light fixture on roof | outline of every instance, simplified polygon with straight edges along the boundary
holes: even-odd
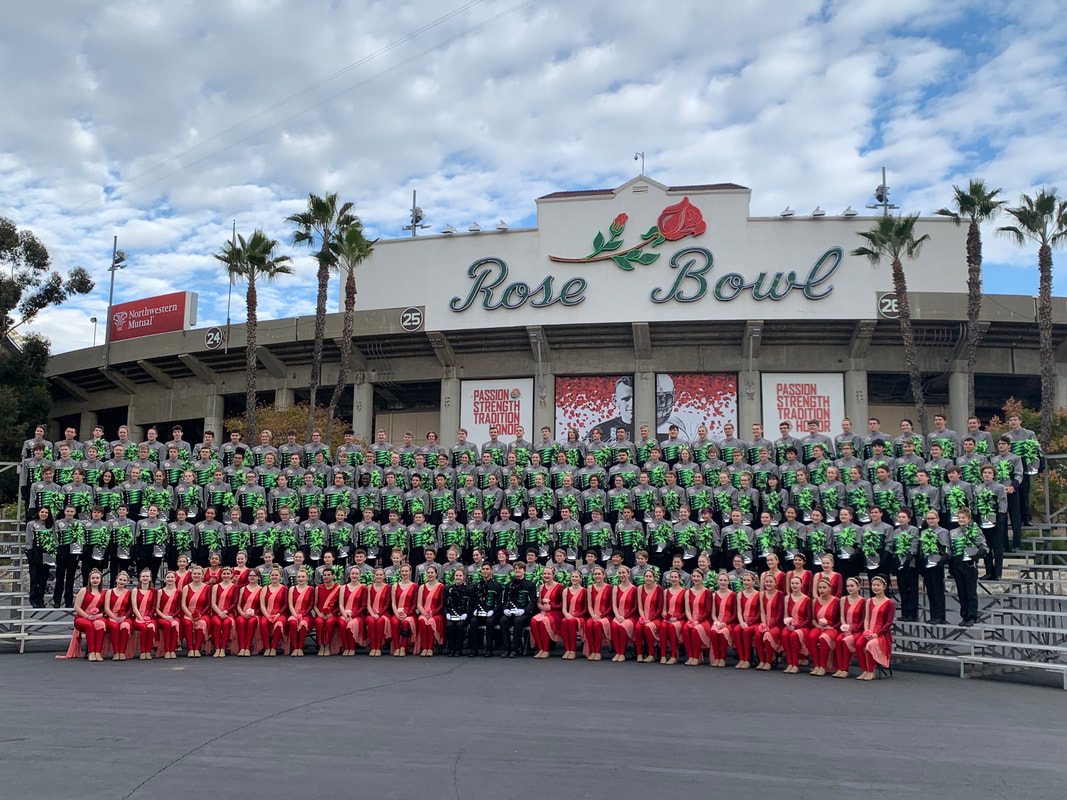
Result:
[[[496,227],[496,231],[506,231],[510,228],[505,221],[501,219],[498,223]]]
[[[785,218],[791,217],[795,214],[791,207],[787,206],[779,215],[780,217]]]
[[[821,217],[825,216],[825,211],[821,207],[817,206],[811,213],[811,217]]]
[[[481,226],[475,221],[469,226],[468,231],[474,233],[482,232]]]
[[[853,217],[857,216],[858,212],[849,205],[842,213],[842,217]]]
[[[451,235],[457,233],[457,229],[453,226],[449,224],[444,227],[441,231],[442,234],[447,235]]]

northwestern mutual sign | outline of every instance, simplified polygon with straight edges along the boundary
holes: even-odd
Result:
[[[195,324],[198,294],[190,292],[178,292],[115,305],[112,309],[110,337],[111,341],[120,341],[147,335],[185,330]]]

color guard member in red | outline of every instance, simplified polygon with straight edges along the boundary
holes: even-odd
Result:
[[[664,589],[657,583],[654,570],[650,568],[645,570],[641,578],[642,583],[638,588],[637,606],[638,610],[634,638],[637,662],[650,663],[654,662],[655,647],[660,641],[660,624],[662,620]],[[647,655],[642,655],[643,644],[647,650]]]
[[[542,571],[542,585],[538,594],[538,612],[531,621],[531,637],[536,649],[535,658],[548,658],[550,643],[554,641],[558,642],[562,640],[563,604],[564,586],[556,580],[555,568],[546,565]]]
[[[733,629],[737,622],[737,594],[730,589],[730,580],[727,573],[721,571],[717,577],[717,588],[712,597],[711,632],[710,630],[711,648],[710,666],[725,667],[728,646],[734,646]]]
[[[564,647],[563,660],[574,660],[576,656],[578,636],[580,630],[584,633],[585,624],[588,618],[588,595],[586,590],[582,585],[582,575],[578,570],[574,570],[569,573],[569,584],[562,593],[562,610],[561,633]]]

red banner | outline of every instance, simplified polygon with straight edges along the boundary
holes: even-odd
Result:
[[[178,292],[115,305],[112,309],[110,336],[111,341],[120,341],[147,335],[185,330],[195,321],[197,294],[190,292]]]

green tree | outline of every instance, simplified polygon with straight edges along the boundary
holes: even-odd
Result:
[[[32,434],[34,426],[46,419],[52,407],[50,389],[44,377],[50,354],[49,340],[37,334],[20,335],[17,329],[24,324],[29,323],[45,308],[60,305],[72,296],[91,292],[95,285],[86,270],[77,266],[64,277],[52,269],[48,250],[30,230],[21,230],[9,219],[0,217],[0,461],[19,461],[22,441]],[[11,499],[15,494],[16,474],[9,471],[0,474],[0,498]]]
[[[341,355],[337,381],[328,406],[327,427],[327,438],[331,437],[334,417],[340,397],[348,380],[348,372],[351,356],[356,294],[355,268],[370,255],[377,240],[369,241],[364,236],[361,222],[357,217],[329,244],[338,266],[346,275],[344,291],[345,302],[341,343]]]
[[[350,202],[340,203],[337,193],[327,193],[324,198],[309,193],[307,211],[291,215],[286,221],[294,225],[296,229],[291,238],[293,245],[306,245],[314,250],[314,256],[317,262],[317,279],[318,283],[314,337],[313,356],[310,379],[310,407],[315,408],[317,392],[321,382],[321,374],[326,311],[330,270],[336,265],[336,257],[331,249],[331,245],[342,231],[358,220],[352,212],[354,205]],[[312,420],[308,418],[307,441],[311,440]]]
[[[923,434],[927,432],[926,406],[916,344],[914,339],[906,279],[902,261],[914,259],[918,256],[922,246],[930,237],[926,234],[916,238],[915,230],[918,214],[897,217],[885,216],[880,218],[870,230],[857,233],[867,244],[851,251],[852,256],[866,257],[872,264],[878,265],[884,257],[890,260],[894,290],[897,296],[901,336],[913,399]]]
[[[1015,224],[998,228],[998,232],[1021,246],[1027,243],[1038,244],[1039,289],[1037,313],[1041,367],[1041,395],[1042,409],[1039,439],[1043,447],[1048,447],[1053,432],[1053,419],[1056,406],[1054,360],[1052,336],[1052,249],[1062,244],[1067,234],[1067,202],[1057,197],[1057,189],[1041,189],[1034,198],[1023,194],[1017,207],[1009,207],[1004,210],[1015,220]]]
[[[246,401],[245,422],[249,435],[249,441],[254,441],[257,403],[257,354],[258,298],[256,284],[259,280],[271,281],[279,276],[291,274],[292,270],[288,265],[291,259],[287,256],[274,256],[278,241],[269,238],[262,230],[256,229],[248,240],[239,234],[236,243],[228,241],[220,253],[213,254],[224,266],[232,283],[243,279],[246,283],[247,324],[246,329]]]
[[[966,190],[954,185],[953,208],[941,208],[936,214],[950,218],[958,227],[966,220],[968,224],[966,247],[968,304],[967,355],[968,397],[968,414],[975,412],[975,393],[974,374],[980,340],[979,320],[983,293],[981,223],[992,220],[1006,202],[995,199],[1001,190],[988,188],[982,179],[972,179]]]

